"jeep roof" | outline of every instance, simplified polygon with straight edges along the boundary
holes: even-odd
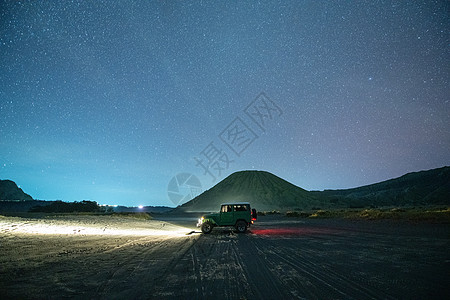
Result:
[[[246,204],[250,205],[250,203],[248,202],[225,202],[227,203],[222,203],[221,206],[224,205],[230,205],[243,204],[248,205]]]

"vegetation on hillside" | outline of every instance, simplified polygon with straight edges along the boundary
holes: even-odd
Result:
[[[57,213],[62,213],[85,212],[104,212],[104,208],[100,206],[94,201],[86,201],[84,200],[80,202],[71,202],[55,201],[48,205],[42,206],[36,206],[31,208],[29,212],[34,212]]]
[[[426,221],[450,223],[450,207],[411,207],[407,208],[403,207],[395,207],[393,208],[377,208],[355,209],[318,210],[312,211],[289,211],[284,214],[288,217],[307,218],[335,218],[358,219],[375,220],[386,219],[397,220],[420,221]]]

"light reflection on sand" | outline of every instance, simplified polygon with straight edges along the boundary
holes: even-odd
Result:
[[[5,234],[31,234],[54,235],[118,235],[141,236],[155,236],[178,237],[186,236],[192,229],[184,227],[173,225],[169,223],[158,221],[143,221],[137,222],[132,220],[128,223],[125,221],[116,222],[116,220],[110,220],[106,221],[101,219],[96,223],[93,218],[87,222],[76,220],[33,219],[26,219],[11,217],[0,217],[0,233]],[[134,225],[139,228],[133,228]]]

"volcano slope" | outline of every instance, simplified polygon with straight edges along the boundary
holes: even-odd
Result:
[[[208,235],[192,233],[194,220],[172,216],[161,220],[131,221],[103,218],[75,217],[32,219],[0,217],[0,299],[60,299],[65,298],[90,299],[312,299],[449,299],[449,224],[413,224],[383,221],[366,221],[293,219],[280,216],[260,217],[246,234],[236,234],[232,230],[216,228]]]
[[[265,171],[240,171],[232,174],[217,184],[212,188],[204,192],[195,198],[179,207],[175,211],[179,212],[216,211],[221,203],[232,202],[250,202],[258,211],[269,210],[283,210],[297,208],[303,208],[320,207],[324,205],[326,200],[320,196],[296,186],[273,174]]]
[[[221,203],[246,201],[259,211],[271,211],[304,210],[364,207],[399,206],[411,206],[450,205],[450,166],[436,169],[411,173],[399,177],[374,184],[356,188],[341,190],[307,191],[275,175],[265,171],[239,171],[230,175],[210,189],[204,192],[190,201],[176,208],[174,212],[187,212],[216,211]]]

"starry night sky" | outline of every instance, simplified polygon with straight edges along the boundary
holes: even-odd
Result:
[[[200,179],[204,191],[235,171],[252,169],[269,171],[305,189],[316,190],[354,187],[386,180],[410,172],[450,165],[449,45],[450,5],[448,1],[368,1],[0,1],[0,178],[13,180],[36,199],[73,201],[92,200],[101,203],[128,205],[174,205],[167,193],[169,181],[178,173],[190,173]],[[263,117],[259,119],[250,111],[259,108]],[[221,163],[222,168],[214,168],[214,161]],[[233,152],[233,145],[241,148]]]

